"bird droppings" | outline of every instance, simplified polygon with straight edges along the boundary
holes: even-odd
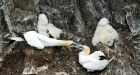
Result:
[[[54,25],[51,23],[49,23],[47,16],[44,14],[39,14],[38,21],[38,23],[37,28],[39,33],[44,35],[48,37],[49,37],[50,34],[53,38],[58,39],[59,39],[60,35],[62,32],[62,30],[58,28]]]

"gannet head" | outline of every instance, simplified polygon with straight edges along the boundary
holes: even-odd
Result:
[[[84,45],[83,46],[83,51],[85,55],[89,55],[90,53],[90,48],[88,46]]]
[[[109,20],[106,18],[101,18],[99,22],[98,21],[98,25],[103,26],[109,23]]]
[[[25,39],[23,35],[23,33],[19,32],[17,32],[13,30],[13,32],[17,35],[19,36],[17,37],[7,37],[8,39],[16,41],[25,41]]]
[[[84,45],[78,43],[72,42],[70,46],[69,44],[69,47],[73,47],[83,51],[85,55],[89,55],[90,53],[90,48],[88,46]]]
[[[44,14],[39,14],[38,20],[38,24],[48,24],[48,20],[46,15]]]
[[[88,46],[84,45],[83,45],[79,43],[72,42],[70,46],[69,44],[69,47],[73,47],[79,49],[81,52],[81,50],[84,51],[84,52],[87,56],[90,52],[90,48]]]

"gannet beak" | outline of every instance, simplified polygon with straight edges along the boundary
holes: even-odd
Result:
[[[81,50],[84,50],[83,45],[78,43],[73,42],[69,47],[73,47]]]

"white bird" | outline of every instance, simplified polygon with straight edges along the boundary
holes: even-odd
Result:
[[[39,49],[43,49],[45,47],[60,46],[64,46],[75,47],[79,47],[77,46],[79,45],[74,42],[70,40],[59,40],[52,38],[47,37],[44,35],[38,33],[34,31],[29,31],[23,34],[23,35],[16,32],[16,34],[17,34],[21,37],[8,37],[12,40],[19,41],[26,41],[30,46],[35,47]]]
[[[54,37],[52,38],[58,39],[59,38],[61,33],[62,33],[62,30],[56,27],[51,23],[48,23],[47,27],[48,31],[48,33],[52,36]]]
[[[49,37],[49,33],[52,37],[53,35],[53,38],[58,39],[59,38],[61,33],[62,33],[62,30],[58,28],[51,23],[49,23],[46,15],[44,14],[40,14],[38,18],[38,23],[37,28],[39,33],[44,35],[48,37]]]
[[[95,33],[92,39],[92,42],[93,46],[98,46],[96,45],[100,42],[105,45],[110,46],[108,47],[114,46],[114,42],[118,40],[119,38],[119,36],[116,30],[110,25],[109,26],[109,22],[107,18],[102,18],[98,23],[97,27],[95,31]]]
[[[47,28],[48,20],[45,14],[39,14],[38,20],[37,29],[39,33],[44,35],[48,37],[49,37],[49,34],[47,32],[48,29]]]
[[[85,68],[86,68],[88,72],[92,72],[100,70],[102,70],[115,58],[113,57],[109,60],[107,59],[103,52],[99,51],[95,51],[95,52],[90,54],[90,48],[87,46],[83,46],[84,50],[79,53],[79,63]]]

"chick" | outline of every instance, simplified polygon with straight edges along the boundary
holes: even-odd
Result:
[[[60,38],[60,34],[62,33],[62,30],[56,27],[51,23],[48,23],[47,27],[48,31],[48,32],[53,38],[58,39]]]
[[[49,35],[53,36],[53,38],[58,39],[59,38],[61,33],[62,33],[62,30],[58,28],[51,23],[49,23],[46,15],[44,14],[40,14],[38,18],[38,23],[37,28],[39,33],[44,35],[48,37],[49,37]]]
[[[107,59],[103,52],[99,51],[95,51],[95,52],[90,54],[90,48],[87,46],[83,46],[83,48],[84,50],[79,53],[79,62],[83,67],[87,69],[88,72],[93,72],[98,70],[102,70],[115,58],[113,57],[109,60]]]
[[[47,32],[48,29],[47,28],[48,20],[45,14],[39,14],[38,20],[37,29],[39,33],[44,35],[48,37],[49,37],[49,34]]]
[[[105,45],[110,47],[110,48],[114,47],[115,40],[116,41],[118,41],[119,37],[119,36],[116,30],[110,25],[109,26],[109,22],[107,18],[103,18],[98,22],[97,29],[96,27],[95,33],[92,39],[92,42],[93,46],[98,46],[96,45],[100,42]]]

